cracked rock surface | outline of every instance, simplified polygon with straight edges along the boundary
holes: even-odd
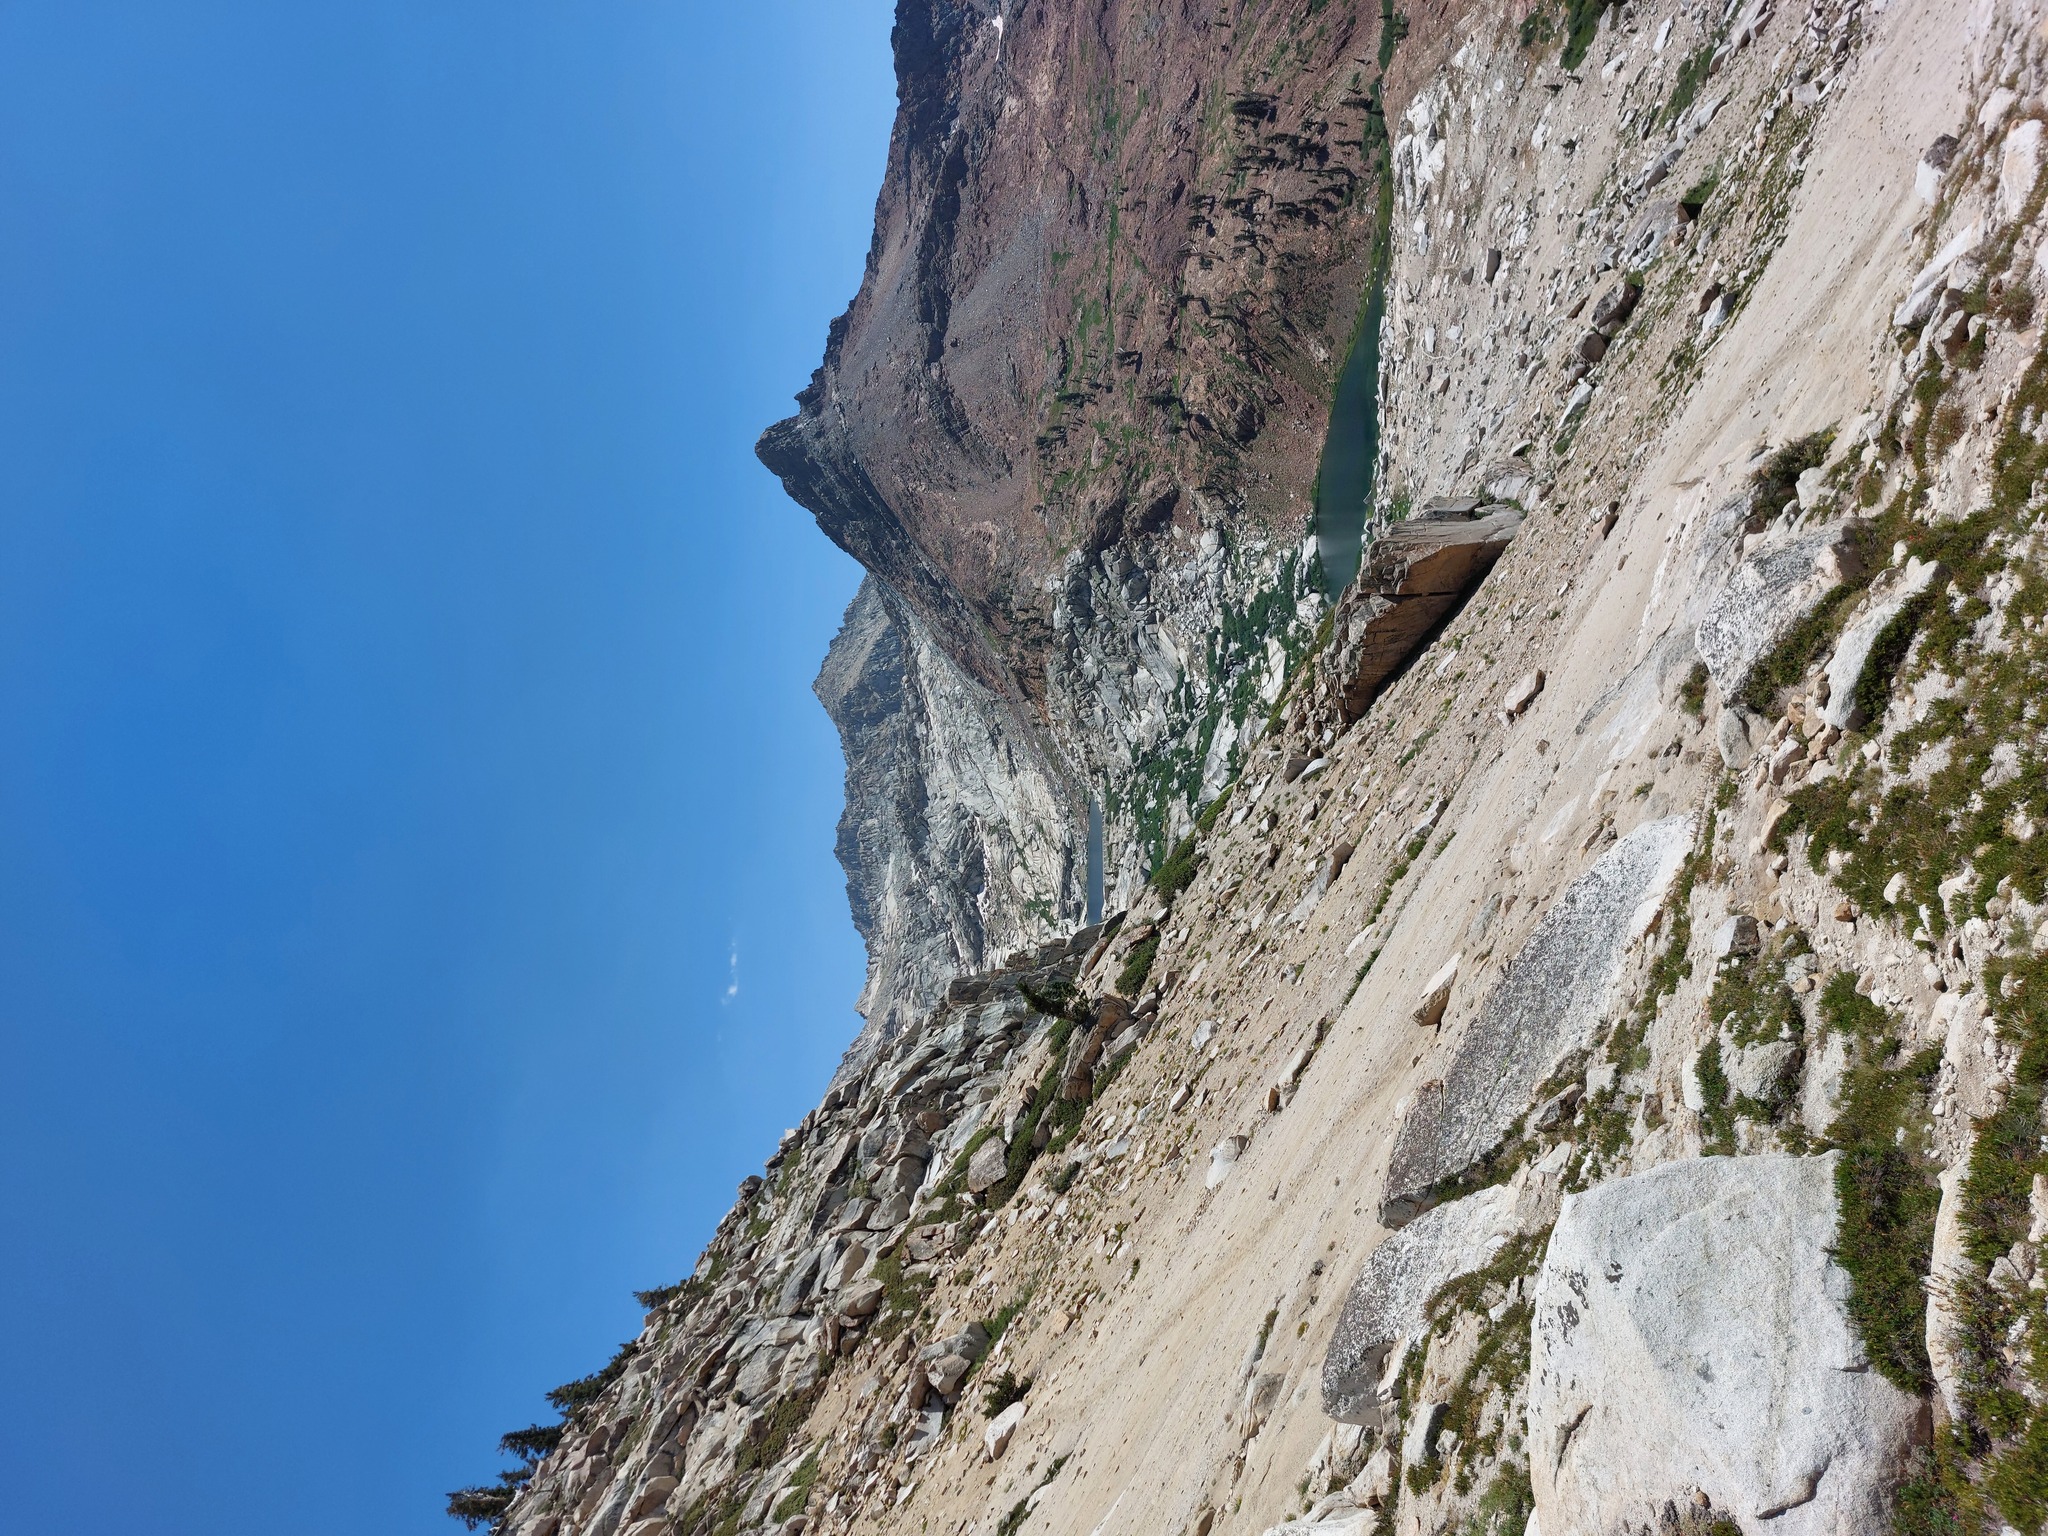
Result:
[[[1871,1369],[1845,1312],[1849,1278],[1830,1259],[1837,1153],[1819,1157],[1708,1158],[1660,1167],[1565,1197],[1536,1285],[1528,1419],[1537,1520],[1548,1531],[1615,1531],[1651,1524],[1669,1501],[1691,1508],[1695,1491],[1751,1528],[1808,1536],[1885,1529],[1891,1488],[1903,1468],[1922,1406]]]

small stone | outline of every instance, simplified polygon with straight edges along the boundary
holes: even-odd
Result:
[[[1641,296],[1641,289],[1635,282],[1624,280],[1608,291],[1594,308],[1590,320],[1595,333],[1605,338],[1612,338],[1632,315]]]
[[[1579,1084],[1572,1083],[1535,1110],[1532,1120],[1534,1127],[1539,1130],[1554,1129],[1568,1120],[1579,1103],[1582,1091]]]
[[[848,1243],[837,1259],[826,1271],[823,1282],[826,1289],[836,1290],[854,1278],[865,1265],[869,1256],[868,1251],[859,1241]]]
[[[885,1293],[883,1282],[873,1276],[853,1282],[842,1289],[838,1298],[839,1311],[847,1318],[865,1318],[875,1313],[879,1308]]]
[[[1744,956],[1757,954],[1760,944],[1760,935],[1756,918],[1747,914],[1737,914],[1729,917],[1715,931],[1712,942],[1713,956],[1717,961],[1731,956]]]
[[[1771,1041],[1726,1053],[1724,1060],[1724,1071],[1731,1090],[1738,1096],[1768,1102],[1773,1098],[1799,1048],[1790,1041]]]
[[[1732,706],[1723,709],[1716,729],[1716,745],[1725,765],[1732,769],[1739,769],[1747,763],[1753,751],[1750,717],[1742,710]]]
[[[962,1355],[948,1353],[929,1365],[926,1374],[931,1389],[943,1397],[952,1398],[974,1363]]]
[[[899,1191],[881,1201],[867,1219],[866,1226],[870,1231],[885,1232],[899,1225],[908,1218],[910,1207],[909,1197]]]
[[[1445,1013],[1458,973],[1462,958],[1461,954],[1454,954],[1425,985],[1420,999],[1412,1017],[1417,1025],[1427,1028],[1433,1028],[1439,1025]]]
[[[1210,1166],[1205,1181],[1207,1188],[1212,1190],[1220,1185],[1228,1175],[1248,1143],[1248,1139],[1241,1135],[1232,1135],[1224,1138],[1212,1149]]]
[[[2038,119],[2027,119],[2015,127],[2007,136],[2002,151],[1999,184],[2000,216],[2008,223],[2019,218],[2038,177],[2042,159],[2043,125]]]
[[[1501,708],[1504,715],[1510,720],[1518,718],[1528,710],[1545,686],[1546,675],[1540,668],[1524,674],[1508,691],[1502,701]]]
[[[1895,872],[1884,887],[1883,898],[1888,904],[1897,905],[1908,890],[1907,878],[1903,872]]]
[[[626,1520],[639,1520],[659,1510],[669,1495],[678,1485],[678,1480],[672,1476],[658,1476],[650,1479],[640,1487],[626,1513]]]
[[[1381,1507],[1392,1490],[1396,1468],[1391,1447],[1382,1443],[1369,1457],[1363,1469],[1345,1490],[1360,1507],[1376,1510]]]
[[[1442,1403],[1427,1403],[1418,1406],[1411,1416],[1402,1445],[1402,1460],[1404,1467],[1415,1467],[1427,1462],[1436,1449],[1438,1437],[1449,1405]]]

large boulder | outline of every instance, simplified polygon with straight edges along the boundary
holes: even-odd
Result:
[[[984,1448],[989,1461],[997,1460],[1003,1456],[1027,1412],[1027,1404],[1021,1400],[1004,1407],[984,1428]]]
[[[733,1384],[733,1396],[745,1403],[754,1403],[768,1395],[778,1382],[787,1352],[785,1347],[770,1344],[757,1348],[747,1356]]]
[[[1969,1258],[1962,1215],[1964,1180],[1969,1169],[1966,1156],[1939,1175],[1940,1198],[1935,1223],[1927,1289],[1929,1298],[1924,1337],[1935,1387],[1950,1421],[1960,1420],[1963,1412],[1962,1391],[1966,1359],[1958,1344],[1959,1325],[1958,1304],[1970,1279],[1981,1277]]]
[[[1809,1536],[1888,1529],[1888,1493],[1901,1475],[1921,1417],[1920,1404],[1871,1369],[1845,1311],[1849,1278],[1829,1257],[1837,1226],[1834,1182],[1837,1153],[1811,1159],[1780,1155],[1678,1161],[1565,1198],[1535,1287],[1527,1435],[1538,1525],[1545,1532],[1612,1532],[1654,1526],[1668,1502],[1684,1508],[1696,1489],[1746,1532]]]
[[[1463,504],[1446,503],[1432,514],[1396,525],[1375,540],[1356,579],[1335,607],[1328,674],[1338,708],[1347,721],[1359,718],[1412,653],[1492,569],[1521,525],[1522,513],[1504,505],[1465,511]]]
[[[1007,1170],[1007,1148],[1000,1137],[992,1135],[979,1146],[969,1160],[965,1178],[968,1191],[978,1195],[1002,1181]]]
[[[1344,1423],[1383,1427],[1390,1400],[1383,1390],[1390,1355],[1422,1330],[1426,1303],[1446,1282],[1485,1266],[1515,1232],[1516,1192],[1503,1184],[1434,1209],[1387,1237],[1368,1257],[1344,1304],[1325,1358],[1321,1388],[1324,1413]]]
[[[1833,588],[1856,571],[1861,557],[1844,523],[1767,542],[1742,560],[1724,588],[1714,597],[1696,631],[1696,648],[1724,701],[1739,698],[1754,669]]]
[[[1428,1208],[1438,1183],[1470,1168],[1498,1145],[1566,1055],[1589,1044],[1630,948],[1653,921],[1693,840],[1692,818],[1683,815],[1643,825],[1615,843],[1541,918],[1459,1042],[1444,1078],[1419,1092],[1397,1132],[1379,1217],[1386,1225],[1398,1226]]]

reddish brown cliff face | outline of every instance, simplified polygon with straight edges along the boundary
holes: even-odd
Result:
[[[793,416],[764,433],[759,455],[833,538],[911,604],[970,675],[1043,716],[1052,601],[1045,579],[1069,551],[1136,545],[1166,528],[1251,522],[1292,539],[1304,529],[1332,380],[1342,364],[1363,288],[1372,201],[1364,148],[1381,19],[1353,4],[1033,0],[901,0],[893,36],[901,96],[865,279]]]

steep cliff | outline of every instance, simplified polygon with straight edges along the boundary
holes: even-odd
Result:
[[[1040,930],[1078,927],[1086,895],[1073,832],[1086,810],[1031,748],[1033,737],[1001,699],[973,682],[936,643],[921,619],[871,576],[853,601],[816,682],[818,695],[840,730],[847,764],[847,801],[839,829],[837,854],[846,871],[853,918],[869,949],[871,971],[859,1005],[870,1020],[854,1059],[927,1013],[952,977],[989,968],[1000,958],[995,945]]]
[[[2048,837],[2048,357],[2035,299],[2048,281],[2048,18],[2028,0],[1430,11],[1401,42],[1331,2],[1159,10],[1150,31],[1056,4],[899,27],[906,100],[871,274],[799,416],[765,450],[809,495],[866,474],[911,567],[877,567],[820,685],[847,733],[856,808],[886,803],[856,894],[887,888],[900,847],[1005,847],[1072,908],[1071,794],[1126,794],[1121,922],[1059,935],[978,975],[939,979],[948,937],[891,994],[933,998],[857,1055],[608,1369],[557,1394],[564,1421],[510,1445],[526,1462],[467,1508],[520,1536],[1026,1536],[1043,1531],[1190,1536],[2039,1531],[2048,1520]],[[1385,203],[1362,197],[1353,242],[1388,208],[1377,542],[1327,614],[1301,541],[1313,465],[1259,425],[1223,480],[1186,477],[1160,527],[1087,546],[1045,499],[992,541],[951,522],[970,479],[991,521],[1004,475],[937,468],[942,431],[919,417],[893,457],[886,414],[924,386],[884,343],[883,309],[913,314],[924,205],[904,167],[975,123],[948,229],[1012,229],[1022,166],[1084,157],[1072,91],[1004,106],[1010,61],[1161,84],[1199,66],[1228,81],[1224,136],[1295,121],[1286,71],[1346,26],[1349,63],[1386,102]],[[1045,785],[1040,843],[909,828],[925,761],[959,739],[1006,827]],[[1068,450],[962,392],[959,410],[1012,466]],[[1154,135],[1122,194],[1151,206],[1206,185]],[[1112,478],[1208,452],[1192,425],[1103,452]],[[1323,272],[1337,329],[1358,307],[1363,258]],[[1005,287],[1019,350],[1065,333]],[[986,156],[1015,112],[1039,130],[1003,177]],[[1168,760],[1179,812],[1136,794]],[[1311,297],[1267,289],[1269,328]],[[1147,815],[1167,854],[1138,879]],[[1240,114],[1254,60],[1278,83]],[[951,912],[971,881],[923,897]]]

